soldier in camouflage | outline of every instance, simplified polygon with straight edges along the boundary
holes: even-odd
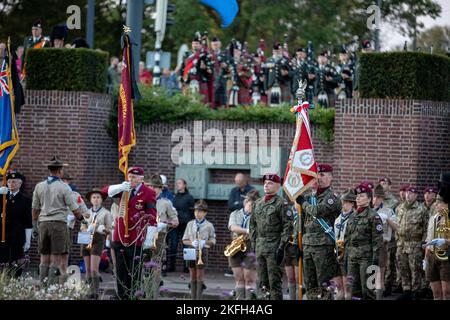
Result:
[[[421,245],[426,241],[428,218],[427,209],[417,201],[418,195],[418,189],[410,185],[406,192],[406,201],[398,207],[397,212],[398,217],[397,242],[397,259],[399,262],[400,272],[402,280],[403,294],[399,299],[406,300],[410,300],[411,298],[418,299],[422,278],[422,262],[424,258],[424,251]]]
[[[383,206],[395,210],[395,209],[399,203],[399,201],[391,192],[391,185],[392,183],[390,178],[388,177],[381,177],[378,182],[383,188],[385,195],[383,202]]]
[[[331,188],[333,168],[327,164],[318,164],[318,186],[316,195],[306,196],[300,195],[296,200],[302,207],[302,211],[303,249],[303,255],[304,281],[309,294],[318,288],[322,288],[325,283],[329,283],[331,279],[334,283],[338,283],[337,277],[340,276],[339,266],[337,260],[334,250],[335,244],[334,236],[324,230],[324,221],[332,231],[334,222],[341,212],[341,205],[340,201]]]
[[[265,197],[256,200],[250,220],[250,237],[253,249],[255,248],[258,265],[257,269],[261,292],[264,288],[270,290],[270,300],[282,300],[283,296],[282,291],[282,269],[281,264],[283,260],[286,246],[293,231],[293,215],[287,201],[280,197],[277,193],[280,187],[281,180],[279,176],[275,174],[266,174],[263,176]]]
[[[357,209],[355,214],[351,215],[348,222],[344,238],[345,240],[345,257],[344,259],[348,277],[352,279],[352,293],[355,293],[355,289],[361,288],[362,292],[362,298],[366,300],[371,297],[371,292],[367,285],[368,271],[368,266],[379,266],[380,251],[383,241],[383,225],[380,217],[370,206],[372,198],[372,190],[366,184],[362,184],[355,189]]]

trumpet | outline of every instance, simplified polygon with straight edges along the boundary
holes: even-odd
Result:
[[[436,214],[434,221],[434,239],[439,238],[450,239],[450,228],[449,213],[448,209],[444,209],[440,211],[440,212]],[[434,254],[437,260],[442,261],[448,261],[449,259],[447,254],[448,244],[443,246],[434,248]]]
[[[91,250],[92,249],[93,241],[94,236],[96,227],[97,225],[97,220],[95,219],[93,223],[93,229],[90,235],[90,241],[88,245],[86,247],[87,250]]]
[[[198,249],[198,256],[197,265],[202,265],[204,264],[202,258],[202,249],[199,244]],[[202,240],[200,238],[200,233],[201,232],[197,231],[197,239],[198,241]]]

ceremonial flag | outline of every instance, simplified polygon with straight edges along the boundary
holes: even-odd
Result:
[[[132,52],[130,38],[128,34],[124,34],[122,43],[123,51],[123,67],[121,75],[121,80],[119,89],[118,110],[118,140],[119,162],[119,168],[126,176],[128,168],[128,156],[132,147],[136,145],[136,136],[134,124],[134,116],[133,99],[141,97],[134,80],[133,70]]]
[[[236,0],[200,0],[201,3],[212,8],[212,9],[218,13],[222,21],[222,27],[225,28],[229,26],[233,21],[237,14],[239,10],[239,6]]]
[[[285,173],[283,188],[291,200],[291,201],[295,202],[296,198],[311,186],[315,181],[317,177],[317,164],[315,159],[311,136],[311,128],[308,114],[309,102],[303,102],[290,110],[296,114],[296,131]]]
[[[19,140],[14,109],[14,89],[11,78],[11,64],[7,62],[10,56],[5,58],[0,69],[0,174],[5,176],[10,162],[19,148]]]

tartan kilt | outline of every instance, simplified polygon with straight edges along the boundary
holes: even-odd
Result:
[[[240,87],[239,89],[238,98],[238,103],[241,105],[251,105],[252,103],[252,96],[251,98],[250,90],[247,88]]]
[[[284,102],[291,103],[291,99],[292,97],[291,93],[290,86],[285,84],[280,84],[281,94],[281,100],[282,104]]]

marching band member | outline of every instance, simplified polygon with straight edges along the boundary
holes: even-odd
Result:
[[[354,212],[356,201],[356,196],[354,190],[348,188],[341,197],[342,210],[341,213],[334,223],[334,229],[336,240],[337,253],[339,266],[341,270],[338,282],[341,282],[338,288],[336,299],[339,300],[345,299],[346,300],[351,300],[351,290],[350,285],[347,280],[346,271],[344,267],[344,246],[345,241],[344,237],[348,220]]]
[[[83,245],[82,253],[86,269],[86,275],[91,287],[91,292],[90,299],[98,299],[100,276],[99,271],[100,257],[102,254],[106,239],[106,236],[111,232],[112,226],[112,217],[110,212],[101,205],[106,198],[106,195],[99,189],[94,188],[86,194],[86,197],[93,206],[89,209],[89,215],[87,231],[91,234],[91,239],[89,245]]]
[[[249,228],[250,216],[252,213],[253,204],[259,197],[258,191],[252,189],[246,196],[244,202],[244,208],[235,211],[231,213],[228,224],[228,228],[233,234],[233,240],[237,239],[239,236],[243,236],[246,248],[245,252],[240,250],[236,253],[234,255],[228,256],[229,265],[232,269],[236,284],[235,290],[236,294],[236,300],[251,299],[256,289],[256,280],[257,276],[256,271],[256,262],[255,253],[251,246],[251,243],[249,239]]]
[[[190,286],[191,292],[191,296],[193,300],[202,300],[203,288],[203,282],[205,270],[204,268],[207,261],[207,251],[205,250],[216,243],[216,239],[215,230],[213,224],[205,219],[208,209],[207,204],[203,199],[196,202],[194,209],[195,219],[188,223],[182,240],[185,245],[195,248],[197,251],[197,260],[188,262],[191,282]]]

